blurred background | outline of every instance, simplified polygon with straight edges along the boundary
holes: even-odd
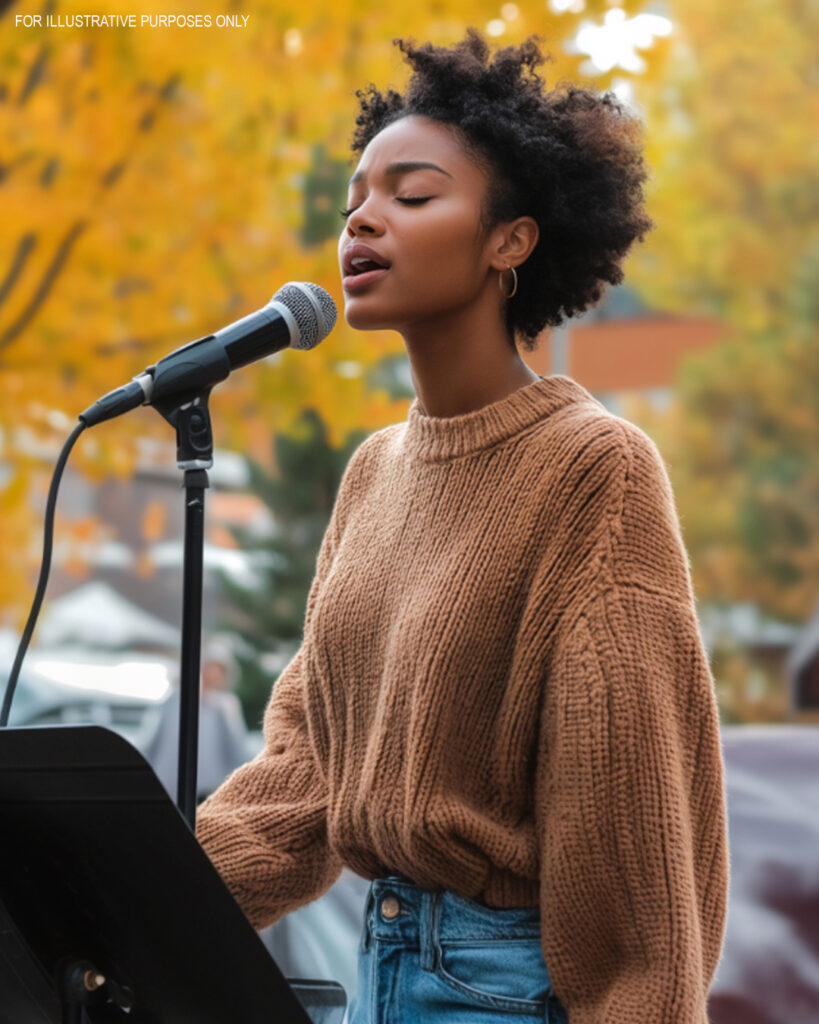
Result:
[[[709,1007],[715,1024],[808,1024],[819,1020],[819,257],[817,114],[819,8],[813,0],[671,0],[664,2],[394,0],[388,6],[368,0],[174,3],[172,13],[225,15],[224,27],[68,28],[72,14],[156,14],[133,3],[0,2],[0,678],[7,676],[40,562],[45,496],[54,461],[80,410],[174,348],[260,307],[288,280],[316,281],[334,297],[341,313],[334,332],[310,355],[289,350],[229,378],[211,398],[216,450],[206,508],[205,637],[231,649],[249,756],[259,747],[261,714],[275,679],[299,645],[306,597],[340,476],[353,449],[372,431],[403,419],[413,394],[402,339],[394,332],[357,333],[345,324],[336,250],[346,192],[358,87],[402,88],[410,72],[391,40],[402,35],[450,46],[472,24],[498,47],[538,34],[553,59],[540,69],[550,87],[563,80],[614,91],[645,122],[649,211],[657,226],[625,263],[625,279],[593,309],[544,335],[525,360],[537,374],[566,373],[657,441],[672,480],[721,709],[728,784],[733,876],[728,936]],[[180,621],[183,506],[172,431],[153,410],[140,409],[81,437],[62,485],[48,598],[13,708],[12,722],[97,721],[111,725],[147,751],[176,683]],[[335,977],[351,996],[366,882],[346,871],[328,895],[280,921],[264,938],[290,976]]]

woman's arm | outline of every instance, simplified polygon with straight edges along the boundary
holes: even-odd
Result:
[[[612,489],[621,491],[597,552],[596,582],[579,607],[567,611],[546,682],[540,727],[537,769],[536,814],[541,852],[541,897],[544,955],[572,1024],[707,1024],[706,997],[721,951],[725,925],[729,871],[723,767],[713,680],[699,632],[687,560],[665,467],[652,441],[631,425],[621,422],[626,448],[613,473]]]
[[[236,770],[197,810],[196,836],[252,924],[258,929],[272,923],[284,914],[322,895],[338,877],[343,866],[328,847],[326,832],[327,795],[322,773],[316,762],[307,727],[303,699],[304,650],[302,646],[275,683],[264,721],[265,748],[254,760]]]

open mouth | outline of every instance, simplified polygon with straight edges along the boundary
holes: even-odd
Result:
[[[357,241],[344,252],[342,262],[342,284],[346,291],[358,291],[364,288],[371,282],[376,281],[385,275],[390,268],[390,263],[381,253],[367,245]]]
[[[384,270],[389,268],[385,265],[371,260],[362,260],[356,259],[351,266],[350,276],[359,276],[377,270]]]

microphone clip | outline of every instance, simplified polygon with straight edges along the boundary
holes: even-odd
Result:
[[[174,427],[176,432],[177,462],[179,469],[183,471],[196,470],[207,470],[213,466],[213,441],[212,428],[208,405],[209,389],[193,399],[180,404],[172,398],[155,400],[152,404],[164,419]]]

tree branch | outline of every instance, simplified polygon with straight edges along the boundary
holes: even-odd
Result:
[[[24,106],[34,90],[43,80],[47,62],[50,56],[49,46],[43,45],[31,65],[17,102],[20,107]]]
[[[36,245],[37,239],[33,232],[28,232],[21,238],[11,264],[5,278],[0,284],[0,306],[5,301],[24,268],[26,261]]]
[[[11,345],[28,326],[47,298],[68,257],[73,246],[87,226],[87,222],[79,221],[72,225],[60,243],[53,259],[43,276],[31,300],[14,323],[0,335],[0,351]]]

